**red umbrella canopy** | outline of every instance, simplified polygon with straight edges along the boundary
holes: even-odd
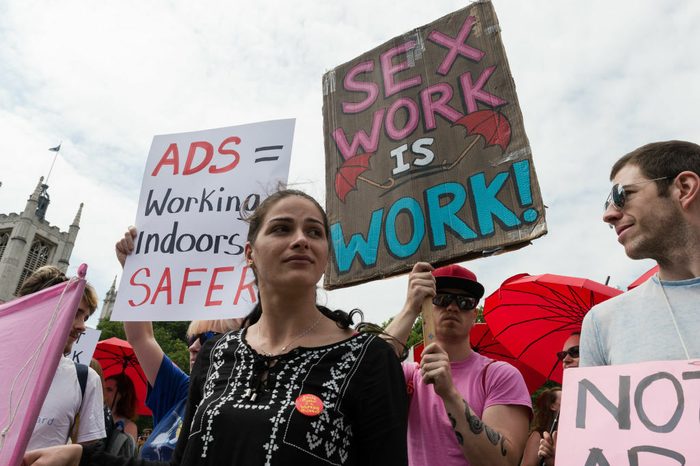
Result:
[[[546,377],[519,361],[513,356],[497,341],[496,341],[487,324],[483,323],[476,323],[472,328],[470,334],[470,343],[474,351],[482,355],[495,360],[508,362],[521,372],[530,393],[535,391],[546,382]],[[414,362],[420,362],[424,346],[422,342],[412,347]]]
[[[514,366],[522,375],[527,386],[529,393],[533,393],[547,381],[546,377],[517,359],[500,343],[496,339],[486,323],[477,323],[472,328],[470,335],[471,344],[473,349],[480,354],[493,359],[507,362]]]
[[[659,267],[660,266],[656,265],[642,275],[631,283],[627,288],[628,291],[640,285],[649,279],[655,274],[659,271]]]
[[[130,344],[127,341],[114,337],[98,342],[93,356],[101,365],[105,379],[111,376],[124,372],[132,381],[135,387],[138,401],[137,408],[137,414],[150,416],[152,414],[149,408],[145,407],[145,402],[147,390],[147,380],[143,371]]]
[[[514,357],[552,380],[561,383],[562,379],[561,364],[557,364],[556,353],[562,350],[562,346],[571,333],[580,331],[584,315],[595,305],[623,292],[588,279],[550,274],[531,276],[527,274],[519,274],[504,281],[500,288],[486,298],[484,308],[484,317],[495,337]]]

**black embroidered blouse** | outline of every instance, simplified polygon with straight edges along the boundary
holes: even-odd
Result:
[[[206,342],[192,371],[187,413],[172,463],[183,465],[283,466],[288,465],[378,465],[387,466],[407,464],[406,440],[407,400],[404,376],[393,349],[378,336],[359,333],[346,340],[322,347],[295,349],[274,359],[257,354],[245,341],[245,329],[226,334],[214,342]],[[100,454],[86,450],[81,465],[105,466],[154,463],[121,461],[113,463]]]

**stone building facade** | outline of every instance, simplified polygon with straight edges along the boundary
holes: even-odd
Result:
[[[50,201],[46,186],[42,176],[34,191],[27,201],[23,211],[19,213],[0,213],[0,303],[13,299],[25,278],[42,265],[53,265],[65,272],[69,265],[69,260],[75,244],[78,233],[83,204],[81,203],[74,219],[67,231],[62,231],[56,226],[52,226],[44,218]]]

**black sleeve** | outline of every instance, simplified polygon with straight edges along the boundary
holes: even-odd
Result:
[[[392,347],[379,337],[373,337],[354,382],[354,394],[351,402],[355,405],[350,412],[355,413],[353,433],[358,450],[359,464],[366,466],[374,465],[389,466],[404,466],[408,463],[407,454],[407,432],[408,400],[404,376],[398,359]]]
[[[192,421],[197,407],[201,399],[203,385],[208,370],[209,356],[215,340],[211,339],[205,343],[200,351],[191,373],[188,399],[185,416],[177,445],[170,462],[152,461],[111,455],[100,450],[97,445],[84,446],[80,466],[176,466],[180,464],[186,447]]]

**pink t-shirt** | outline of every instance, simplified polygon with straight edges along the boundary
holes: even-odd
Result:
[[[410,466],[422,466],[437,465],[441,466],[470,465],[463,455],[446,413],[442,399],[436,394],[432,385],[427,385],[423,383],[417,363],[405,362],[403,368],[410,400],[408,424],[408,442],[409,462]],[[499,361],[489,364],[492,360],[473,352],[466,360],[450,363],[453,380],[456,387],[475,414],[481,418],[485,409],[494,405],[520,405],[531,408],[531,399],[522,376],[517,369],[507,363]],[[484,380],[484,369],[486,373]]]

